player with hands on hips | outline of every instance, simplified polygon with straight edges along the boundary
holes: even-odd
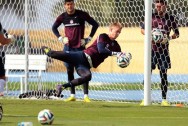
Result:
[[[64,4],[65,12],[58,16],[52,27],[52,30],[55,35],[58,39],[64,46],[63,52],[69,51],[73,51],[75,52],[84,50],[87,43],[88,44],[89,43],[96,32],[98,28],[99,25],[98,24],[88,13],[81,10],[75,9],[75,5],[74,0],[64,0]],[[68,82],[72,81],[74,78],[74,70],[75,66],[72,64],[68,63],[64,63],[66,67],[67,71],[68,78]],[[84,91],[84,102],[90,102],[88,95],[89,88],[88,90],[89,81],[83,85]],[[91,31],[88,37],[86,38],[84,38],[85,30],[85,22],[92,26]],[[64,101],[74,101],[76,100],[75,93],[75,87],[71,87],[70,89],[71,93],[71,96],[67,99]],[[63,36],[59,34],[58,28],[62,23],[64,26],[64,34]]]

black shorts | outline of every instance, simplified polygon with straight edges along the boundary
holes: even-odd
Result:
[[[171,63],[169,54],[168,50],[164,50],[163,52],[157,52],[152,50],[152,54],[150,55],[152,55],[151,64],[152,69],[155,69],[157,64],[159,70],[161,70],[170,69],[171,67]]]
[[[0,52],[0,78],[1,76],[5,76],[4,62],[4,56],[5,56],[4,52]]]
[[[64,47],[63,52],[70,51],[74,52],[81,51],[85,49],[84,47],[76,48],[72,48],[66,45],[64,45]],[[65,67],[68,69],[74,69],[74,65],[64,62]]]

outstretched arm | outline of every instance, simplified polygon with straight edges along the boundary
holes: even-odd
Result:
[[[97,46],[98,50],[100,54],[106,54],[110,56],[112,55],[112,51],[111,51],[104,46],[106,46],[105,43],[99,42],[98,41]]]
[[[107,54],[109,56],[118,55],[116,54],[121,53],[121,51],[117,52],[113,51],[111,51],[107,48],[105,43],[101,42],[98,42],[97,45],[98,50],[100,54]]]

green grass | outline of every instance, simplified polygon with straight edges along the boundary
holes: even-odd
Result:
[[[113,89],[120,90],[140,90],[144,89],[144,85],[141,83],[128,83],[112,84],[105,84],[105,82],[102,86],[100,85],[90,85],[90,90],[115,90]],[[186,83],[177,83],[179,84],[173,83],[169,83],[168,89],[171,90],[175,90],[188,89],[188,84]],[[9,82],[8,84],[9,90],[15,90],[13,89],[20,90],[20,83],[16,82],[12,83]],[[43,87],[44,86],[44,84],[47,89],[51,89],[51,88],[56,86],[57,84],[58,83],[45,82],[47,83],[43,83]],[[160,90],[161,88],[161,84],[159,83],[152,83],[151,86],[152,89],[155,90]],[[38,87],[38,83],[32,83],[31,87],[33,87],[30,89],[37,89]],[[81,86],[77,86],[76,89],[78,90],[82,89],[82,84]],[[66,83],[64,82],[60,82],[61,84]],[[14,86],[10,86],[12,85],[14,84]]]
[[[34,126],[40,126],[37,120],[37,115],[40,110],[47,108],[51,110],[55,114],[55,118],[53,126],[186,126],[188,123],[188,108],[172,107],[151,106],[145,107],[141,107],[137,104],[122,103],[104,102],[97,102],[85,103],[81,101],[67,103],[62,101],[56,100],[26,100],[4,99],[0,99],[0,102],[3,104],[4,114],[3,118],[0,123],[0,126],[16,126],[18,122],[25,121],[29,121],[33,122]]]

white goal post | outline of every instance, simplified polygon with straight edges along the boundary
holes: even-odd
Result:
[[[131,63],[127,68],[123,69],[117,66],[115,57],[110,57],[96,69],[92,69],[92,79],[89,87],[89,95],[92,100],[127,102],[140,102],[144,97],[144,89],[147,95],[146,105],[151,102],[156,104],[161,103],[161,89],[159,73],[158,69],[153,71],[152,75],[148,72],[144,71],[144,67],[147,67],[150,71],[150,64],[144,64],[149,62],[149,52],[144,53],[146,50],[146,41],[144,41],[144,37],[140,32],[140,24],[144,19],[146,10],[153,8],[153,3],[144,3],[150,0],[75,0],[76,8],[86,11],[95,19],[99,22],[100,26],[92,41],[101,33],[108,32],[107,26],[112,22],[117,21],[121,22],[124,26],[120,35],[117,39],[121,46],[123,51],[127,51],[131,52],[133,57]],[[40,49],[43,45],[48,46],[55,50],[62,50],[63,46],[54,35],[51,28],[57,16],[61,14],[64,11],[63,0],[0,0],[0,20],[2,25],[10,34],[14,34],[17,39],[16,44],[0,47],[0,52],[5,52],[7,54],[24,54],[28,53],[26,56],[31,54],[36,55],[42,54]],[[170,41],[170,52],[172,68],[168,72],[168,78],[169,84],[168,89],[167,100],[171,103],[183,103],[188,104],[188,95],[187,91],[188,87],[188,69],[187,65],[188,63],[187,56],[188,40],[187,36],[188,30],[188,0],[168,0],[168,7],[167,11],[172,14],[177,18],[180,32],[180,38]],[[42,84],[42,89],[54,89],[57,83],[63,83],[67,82],[66,70],[63,63],[53,59],[47,58],[48,67],[46,72],[42,72],[42,76],[41,80]],[[9,78],[7,83],[10,91],[6,96],[10,97],[19,95],[20,87],[19,79],[13,78]],[[38,90],[38,84],[36,79],[26,78],[27,80],[29,90]],[[78,98],[83,99],[83,93],[82,86],[77,87],[76,96]],[[91,27],[87,24],[85,38],[90,34]],[[64,97],[67,98],[70,94],[70,90],[64,90]],[[63,24],[59,29],[63,36]],[[11,70],[12,73],[16,74],[21,71]],[[150,85],[144,88],[143,80],[145,80],[144,82]],[[145,5],[151,5],[148,9]],[[75,72],[75,77],[79,76]],[[148,33],[145,37],[149,38]],[[144,59],[147,54],[148,58]],[[147,78],[148,83],[144,78]],[[0,53],[3,57],[3,53]]]

